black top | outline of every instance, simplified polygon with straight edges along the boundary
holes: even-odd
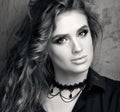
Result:
[[[87,82],[87,86],[81,94],[77,102],[74,107],[72,112],[120,112],[120,81],[115,81],[105,77],[101,76],[97,73],[91,69],[90,68],[88,75]]]
[[[72,111],[73,112],[120,112],[120,81],[115,81],[111,79],[107,78],[103,76],[101,76],[97,73],[91,69],[89,69],[89,73],[88,74],[86,87],[81,94],[78,99]],[[44,110],[41,112],[45,112]]]

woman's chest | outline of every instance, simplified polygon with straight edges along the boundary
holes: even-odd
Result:
[[[46,111],[47,112],[72,112],[73,109],[75,105],[78,98],[77,98],[72,101],[68,102],[64,102],[59,95],[51,99],[47,98],[46,101],[43,106]]]

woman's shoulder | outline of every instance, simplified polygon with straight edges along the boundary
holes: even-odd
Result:
[[[111,86],[117,88],[119,88],[120,90],[120,80],[111,79],[111,78],[104,76],[100,76],[105,80],[106,86]]]
[[[95,78],[98,79],[96,82],[99,82],[100,85],[104,86],[105,91],[110,91],[108,92],[113,91],[120,91],[120,80],[115,80],[108,77],[106,76],[108,75],[104,75],[97,72],[93,70],[92,71],[92,72]]]
[[[101,100],[104,108],[105,110],[105,112],[111,111],[112,112],[120,112],[120,105],[119,107],[120,103],[120,82],[119,80],[115,80],[110,78],[98,73],[93,71],[93,76],[94,74],[97,80],[96,79],[96,84],[103,89],[102,90],[102,91],[97,92],[97,94]],[[98,102],[98,99],[97,100]]]
[[[112,79],[108,77],[100,75],[101,79],[103,79],[105,84],[105,89],[106,93],[113,93],[117,96],[120,96],[120,81],[118,80]]]

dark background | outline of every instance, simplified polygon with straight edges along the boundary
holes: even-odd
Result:
[[[95,51],[95,55],[94,59],[93,68],[97,71],[103,75],[113,79],[120,80],[120,0],[86,0],[89,6],[90,5],[91,6],[93,11],[94,11],[99,14],[98,15],[100,19],[103,28],[104,34],[103,32],[103,37],[102,42],[100,39],[98,43],[97,42],[97,47]],[[14,38],[15,38],[14,33],[18,29],[20,25],[22,20],[27,12],[27,5],[29,1],[30,0],[0,0],[0,72],[5,64],[7,51],[9,51],[9,48],[15,43]],[[9,43],[8,45],[8,40],[10,40]]]

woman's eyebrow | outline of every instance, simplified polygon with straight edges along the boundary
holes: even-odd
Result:
[[[77,34],[78,33],[84,29],[88,29],[89,27],[86,25],[85,25],[81,27],[77,30]]]
[[[53,35],[52,40],[53,40],[57,38],[64,37],[68,36],[70,34],[58,34],[54,36]],[[85,25],[81,27],[76,31],[78,32],[83,31],[81,30],[88,28],[86,29],[90,28],[86,25]]]
[[[53,35],[52,40],[53,40],[57,38],[64,37],[68,36],[68,34],[58,34],[54,36]]]

